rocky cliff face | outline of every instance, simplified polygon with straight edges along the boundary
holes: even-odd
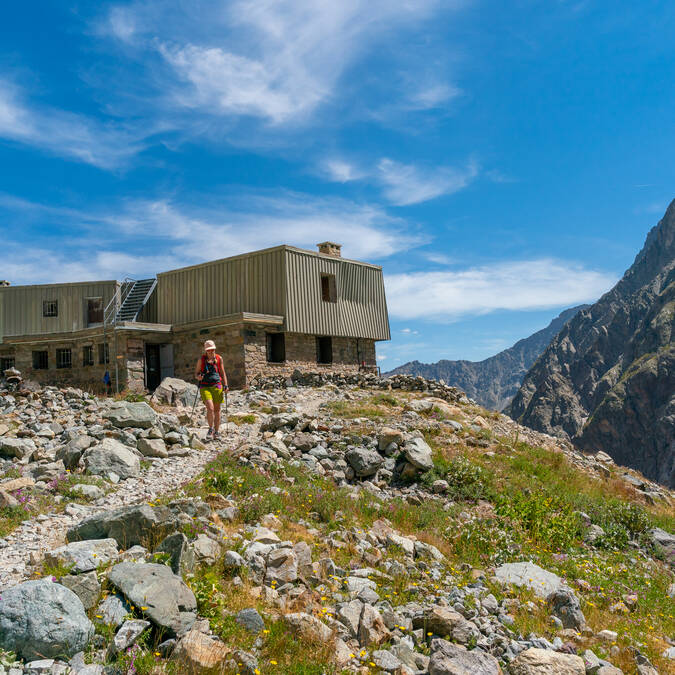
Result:
[[[673,201],[660,222],[649,234],[642,250],[622,279],[596,303],[575,316],[554,339],[526,376],[520,389],[507,411],[514,419],[537,430],[568,437],[580,448],[588,450],[605,450],[619,463],[637,468],[647,476],[670,486],[675,485],[675,350],[672,340],[675,326],[675,201]]]
[[[420,375],[429,379],[442,380],[465,391],[471,397],[487,408],[502,410],[511,400],[518,390],[528,370],[554,337],[570,319],[587,305],[565,310],[545,328],[517,342],[511,347],[483,361],[475,362],[464,360],[443,360],[429,364],[413,361],[392,370],[386,375],[403,374]]]

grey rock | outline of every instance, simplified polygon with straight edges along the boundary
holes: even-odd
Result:
[[[168,457],[168,452],[164,440],[151,438],[139,438],[138,440],[137,447],[141,454],[146,457],[163,458]]]
[[[75,541],[85,539],[101,539],[109,537],[115,539],[122,548],[128,548],[132,546],[161,540],[168,534],[180,528],[180,522],[177,516],[168,508],[163,506],[151,507],[147,505],[123,507],[119,509],[90,516],[82,521],[67,532],[67,541]]]
[[[100,443],[89,448],[83,453],[82,458],[86,473],[93,475],[98,475],[109,477],[113,474],[123,479],[140,475],[140,461],[137,455],[125,445],[112,438],[104,438]]]
[[[134,605],[139,608],[157,626],[165,629],[170,637],[184,635],[192,626],[196,619],[196,599],[192,592],[179,577],[174,574],[168,566],[150,563],[129,563],[125,562],[114,565],[109,575],[109,581]]]
[[[580,607],[579,599],[575,595],[569,588],[561,587],[547,597],[547,601],[551,608],[552,614],[562,621],[564,628],[572,628],[576,630],[580,630],[584,627],[586,623],[584,615]]]
[[[98,580],[95,570],[84,574],[67,575],[61,578],[58,583],[60,583],[75,593],[81,601],[86,611],[92,609],[96,604],[101,592],[101,585]]]
[[[374,664],[383,671],[390,673],[399,673],[402,665],[400,659],[389,651],[385,650],[376,650],[371,653],[371,658]]]
[[[96,611],[97,619],[106,624],[111,624],[115,626],[120,626],[131,611],[131,607],[121,595],[109,595],[99,604]]]
[[[103,497],[105,494],[102,489],[95,485],[83,483],[77,483],[71,487],[70,491],[77,496],[93,500]]]
[[[0,456],[10,457],[14,457],[20,460],[28,460],[37,449],[35,443],[30,439],[1,436],[0,439]]]
[[[195,552],[190,546],[187,538],[183,533],[177,532],[166,537],[158,546],[155,551],[157,553],[166,553],[170,555],[169,565],[174,574],[182,576],[193,571],[196,565]]]
[[[235,551],[230,550],[225,553],[224,560],[223,564],[226,569],[236,569],[246,564],[241,555]]]
[[[88,435],[82,435],[72,440],[65,445],[57,449],[54,459],[62,461],[66,469],[74,470],[78,467],[82,453],[97,441]]]
[[[500,583],[507,584],[512,584],[516,586],[529,588],[535,592],[539,597],[546,598],[552,593],[564,585],[562,579],[553,573],[549,572],[530,562],[519,562],[503,564],[495,570],[495,576]]]
[[[178,378],[168,377],[163,379],[159,386],[155,390],[151,399],[152,403],[188,407],[193,407],[195,399],[198,395],[198,389],[196,385],[187,382]]]
[[[267,561],[267,567],[265,581],[268,585],[273,581],[279,583],[285,583],[297,581],[298,576],[298,567],[297,556],[293,549],[280,548],[270,552]]]
[[[222,550],[220,545],[211,538],[204,534],[200,534],[192,544],[192,546],[196,560],[200,563],[210,565],[214,564],[220,556]]]
[[[0,606],[0,647],[16,652],[22,659],[31,660],[61,656],[71,656],[85,649],[95,629],[87,617],[81,601],[73,592],[61,585],[45,579],[22,583],[3,591]]]
[[[350,448],[345,455],[345,459],[353,469],[357,477],[366,477],[374,475],[383,463],[384,459],[379,453],[374,450],[367,448],[357,447],[359,448]]]
[[[404,449],[406,458],[408,462],[417,468],[423,471],[430,470],[433,466],[432,451],[429,445],[425,442],[423,438],[415,437],[405,443]]]
[[[431,658],[429,664],[429,675],[501,675],[501,669],[497,660],[493,656],[475,650],[469,651],[462,647],[438,638],[434,638],[431,643]]]
[[[244,609],[237,613],[236,618],[236,622],[250,632],[255,633],[259,633],[265,629],[265,624],[263,619],[255,608],[247,608],[249,609]]]
[[[117,654],[124,652],[125,650],[134,645],[143,632],[150,626],[150,622],[144,620],[132,619],[124,622],[117,632],[112,642],[109,646],[109,654],[113,657]]]
[[[146,402],[129,402],[121,401],[113,403],[108,411],[103,414],[104,418],[108,419],[113,425],[119,428],[149,428],[155,425],[157,421],[157,413]]]
[[[664,557],[669,564],[673,567],[675,567],[675,535],[672,534],[660,528],[655,528],[650,531],[650,537],[654,546]]]
[[[69,566],[69,571],[74,574],[79,574],[91,571],[118,559],[117,541],[112,538],[107,538],[72,542],[49,552],[45,553],[45,560],[48,564]]]

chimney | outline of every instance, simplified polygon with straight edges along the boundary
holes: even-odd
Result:
[[[326,241],[317,245],[318,247],[319,253],[330,256],[335,257],[341,257],[341,244]]]
[[[11,285],[9,281],[5,280],[0,280],[0,287],[7,287]]]

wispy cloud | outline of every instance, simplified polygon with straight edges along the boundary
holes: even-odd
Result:
[[[250,116],[274,127],[306,121],[323,103],[339,102],[337,91],[345,73],[382,39],[391,40],[397,31],[409,30],[441,8],[445,11],[464,4],[460,0],[444,5],[437,0],[346,0],[330,3],[307,0],[236,0],[226,3],[197,0],[187,4],[159,1],[138,0],[130,4],[114,6],[98,24],[98,34],[106,34],[127,47],[132,42],[136,48],[160,56],[166,68],[153,70],[149,82],[161,91],[157,98],[160,105],[225,117]],[[454,94],[451,84],[432,83],[415,93],[416,105],[429,108]]]
[[[332,240],[343,243],[343,256],[364,260],[380,260],[429,241],[424,235],[379,208],[340,199],[322,199],[303,194],[285,192],[272,194],[248,193],[220,202],[207,198],[189,203],[173,201],[166,198],[151,200],[130,200],[110,206],[95,205],[85,210],[40,204],[0,194],[0,212],[8,221],[22,221],[21,237],[5,242],[6,257],[18,261],[3,267],[3,279],[6,275],[14,283],[79,280],[108,276],[143,275],[281,244],[288,244],[313,250],[319,241]],[[41,227],[50,222],[67,232],[67,237],[60,241],[59,253],[44,249],[32,250],[29,256],[21,255],[21,243],[34,223]],[[100,232],[115,227],[116,233],[115,244],[101,247]],[[129,254],[140,240],[151,254]],[[62,228],[65,219],[69,227]]]
[[[30,102],[24,92],[7,78],[0,80],[0,138],[28,145],[53,154],[106,169],[113,169],[124,165],[130,157],[142,150],[142,143],[139,138],[118,124],[112,122],[107,124],[85,116]]]
[[[478,173],[478,165],[472,161],[462,168],[443,167],[424,169],[411,164],[400,163],[384,157],[379,163],[377,177],[379,181],[383,186],[384,195],[392,203],[399,206],[415,204],[433,199],[442,195],[455,193],[468,186]]]
[[[344,183],[356,180],[364,177],[368,174],[354,164],[342,159],[333,158],[324,160],[320,165],[320,173],[333,182],[337,182]]]
[[[420,272],[385,275],[389,310],[392,316],[402,319],[426,319],[438,321],[452,321],[467,315],[480,315],[499,310],[531,310],[572,305],[595,300],[618,280],[613,275],[583,267],[574,263],[549,259],[537,259],[522,261],[504,262],[454,271]]]

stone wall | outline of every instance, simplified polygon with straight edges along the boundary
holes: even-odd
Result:
[[[254,336],[252,331],[247,335],[244,346],[245,354],[246,384],[259,377],[280,376],[288,377],[296,370],[312,372],[320,372],[342,374],[355,373],[359,372],[361,362],[365,361],[366,366],[372,367],[376,365],[375,344],[373,340],[339,337],[332,337],[333,362],[329,364],[317,363],[316,335],[285,333],[285,345],[286,361],[279,363],[267,362],[267,332],[274,331],[256,330]]]
[[[174,330],[173,336],[174,352],[174,370],[175,376],[189,382],[195,382],[194,374],[196,363],[203,353],[203,345],[206,340],[213,340],[216,345],[216,352],[222,357],[225,370],[230,388],[240,388],[245,385],[244,354],[244,324],[240,322],[223,326],[198,329],[192,328],[179,331]]]

